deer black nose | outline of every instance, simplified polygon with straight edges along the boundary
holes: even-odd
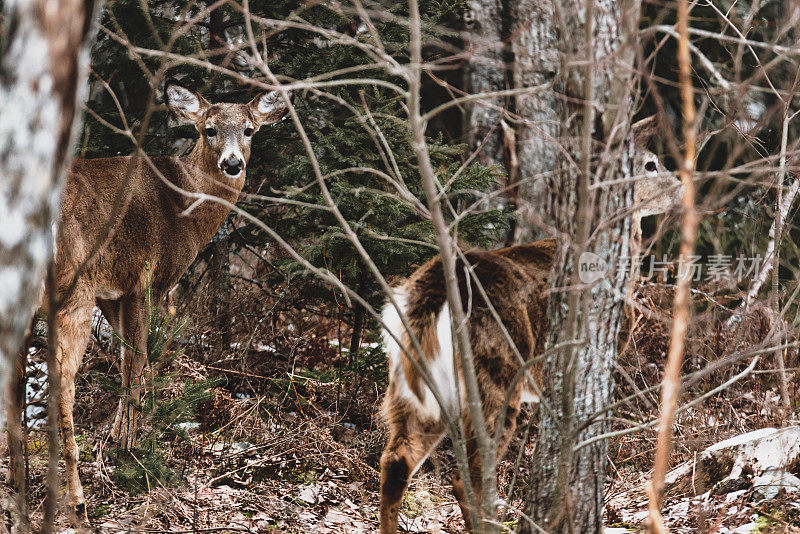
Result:
[[[221,166],[223,171],[228,174],[232,176],[238,175],[241,171],[243,167],[243,162],[233,155],[228,157],[228,158],[224,160]]]

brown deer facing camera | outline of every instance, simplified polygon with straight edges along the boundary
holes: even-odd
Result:
[[[111,433],[121,447],[130,448],[134,443],[138,420],[138,404],[143,393],[142,378],[147,356],[148,310],[146,304],[146,272],[149,267],[154,299],[164,297],[227,217],[229,208],[209,200],[184,213],[195,201],[166,185],[145,159],[130,156],[98,159],[76,159],[66,180],[58,226],[55,287],[47,287],[45,292],[55,291],[56,301],[61,303],[56,316],[58,328],[57,360],[61,391],[59,411],[67,480],[67,499],[75,520],[86,520],[85,502],[77,467],[78,455],[73,422],[75,378],[88,342],[93,308],[97,304],[115,331],[126,340],[121,349],[122,394]],[[203,97],[178,84],[168,83],[165,88],[166,105],[181,122],[193,124],[201,135],[191,153],[184,157],[151,158],[152,164],[168,182],[187,192],[208,194],[235,204],[244,184],[251,139],[260,126],[277,122],[287,111],[286,99],[277,91],[261,94],[248,104],[208,103]],[[122,189],[122,201],[117,210],[115,200]],[[112,225],[106,238],[105,225]],[[92,250],[99,245],[99,251],[92,257]]]
[[[446,410],[451,419],[463,418],[471,480],[476,497],[480,496],[480,461],[464,397],[465,388],[452,338],[442,262],[436,256],[420,268],[395,290],[393,295],[420,344],[429,373],[442,401],[441,407],[407,354],[420,359],[395,307],[388,303],[383,311],[384,341],[389,359],[389,385],[382,407],[382,416],[388,427],[388,440],[381,458],[380,533],[387,534],[397,533],[400,505],[409,480],[444,436],[446,428],[441,411]],[[506,248],[490,252],[475,250],[465,253],[466,259],[523,359],[528,360],[543,353],[547,326],[547,283],[557,245],[554,239],[544,239],[531,244]],[[525,380],[520,381],[511,395],[505,418],[499,420],[507,391],[522,365],[474,281],[465,277],[463,261],[459,260],[456,268],[463,308],[467,314],[467,333],[472,347],[475,367],[489,437],[501,432],[497,454],[502,457],[513,435],[522,402],[538,403],[538,398]],[[632,240],[632,265],[636,264],[641,244],[640,218],[669,210],[681,201],[682,187],[679,180],[665,169],[652,152],[640,148],[636,153],[635,171],[638,178],[634,186],[634,224]],[[471,531],[465,491],[460,475],[456,471],[453,481],[453,492],[460,505],[467,529]],[[531,377],[539,383],[543,365],[537,363],[530,367]]]

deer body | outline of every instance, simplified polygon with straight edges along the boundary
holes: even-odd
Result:
[[[71,277],[75,268],[81,265],[90,256],[93,244],[103,240],[106,230],[103,224],[86,224],[74,215],[79,213],[94,214],[95,221],[109,221],[110,213],[97,213],[103,207],[111,207],[123,183],[128,167],[133,167],[127,188],[130,192],[113,224],[110,237],[84,271],[85,284],[95,286],[95,297],[115,300],[125,294],[142,294],[145,289],[145,271],[148,264],[152,274],[153,294],[162,295],[169,290],[216,231],[229,212],[227,207],[215,202],[205,202],[187,215],[181,215],[193,203],[191,199],[172,189],[158,178],[143,159],[136,161],[131,157],[75,161],[67,181],[59,226],[63,241],[79,234],[80,240],[58,247],[56,263],[60,266],[59,274]],[[229,188],[208,181],[208,174],[194,162],[202,155],[199,144],[187,158],[150,158],[155,167],[176,186],[186,191],[207,193],[234,204],[244,184],[244,173],[237,179],[228,181]],[[104,176],[108,180],[97,180],[98,175]]]
[[[73,421],[76,375],[89,339],[92,310],[97,304],[113,329],[123,337],[121,373],[123,393],[112,428],[112,436],[123,449],[133,446],[138,423],[138,404],[142,395],[142,378],[147,359],[148,313],[146,298],[148,269],[153,295],[158,300],[172,287],[225,219],[230,209],[217,202],[207,201],[186,212],[195,200],[168,186],[164,180],[189,193],[204,193],[234,203],[242,190],[252,134],[262,125],[278,121],[288,108],[277,91],[261,95],[248,104],[210,104],[202,97],[179,85],[168,84],[164,92],[167,105],[180,120],[193,123],[202,136],[187,157],[150,158],[157,174],[144,158],[123,157],[75,160],[65,184],[56,242],[55,287],[46,287],[46,294],[54,291],[57,303],[58,344],[56,358],[61,390],[59,417],[66,467],[68,504],[76,520],[86,520],[85,502],[77,468],[78,454]]]
[[[390,382],[382,408],[382,416],[388,425],[389,437],[381,459],[381,534],[396,533],[400,503],[408,481],[443,437],[446,429],[440,407],[416,367],[405,354],[417,355],[394,307],[388,304],[382,316],[388,330],[383,333],[389,359]],[[547,281],[556,244],[551,238],[535,243],[488,252],[475,250],[465,253],[466,258],[517,348],[525,361],[542,352],[546,333]],[[465,398],[457,398],[465,389],[461,382],[459,358],[455,357],[441,259],[436,257],[420,268],[395,291],[395,296],[421,345],[428,368],[450,418],[464,420],[471,480],[475,483],[480,480],[480,462],[466,408]],[[511,396],[505,420],[498,421],[508,387],[521,367],[521,363],[473,281],[465,279],[463,263],[457,269],[464,309],[470,313],[466,327],[473,350],[475,368],[489,434],[502,433],[497,454],[502,454],[512,437],[522,402],[535,402],[539,400],[523,380]],[[467,519],[466,500],[460,475],[456,472],[452,489]],[[530,370],[536,380],[541,372],[540,364]],[[389,332],[402,341],[399,345]]]
[[[481,464],[468,413],[459,360],[454,349],[441,259],[436,257],[421,267],[393,292],[399,311],[390,302],[383,310],[384,342],[389,360],[389,383],[382,409],[382,417],[388,428],[388,439],[381,458],[380,533],[396,534],[400,505],[409,480],[443,437],[446,430],[442,410],[452,419],[461,418],[464,426],[470,475],[476,499],[480,496]],[[543,353],[547,326],[547,283],[557,246],[554,239],[545,239],[529,244],[492,251],[470,251],[464,255],[524,362]],[[456,270],[480,394],[488,435],[493,438],[500,431],[497,454],[503,455],[514,432],[521,405],[526,402],[538,403],[538,398],[525,380],[518,382],[510,396],[505,418],[498,422],[507,392],[522,364],[474,282],[465,278],[463,262],[459,260]],[[634,184],[633,234],[631,240],[631,269],[636,268],[641,247],[641,217],[671,210],[679,202],[683,192],[680,181],[665,169],[652,152],[640,148],[637,152],[634,169],[639,179]],[[453,492],[461,508],[467,528],[471,532],[465,489],[457,471],[453,480]],[[424,360],[444,405],[438,403],[410,357]],[[419,341],[423,354],[419,356],[400,318],[401,311],[406,316],[411,330]],[[530,376],[539,384],[542,371],[542,361],[529,367]]]

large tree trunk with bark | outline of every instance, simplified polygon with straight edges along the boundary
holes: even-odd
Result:
[[[630,136],[611,135],[617,125],[629,123],[630,76],[634,54],[631,40],[624,37],[635,34],[639,8],[637,1],[599,0],[580,6],[565,0],[555,7],[560,14],[559,49],[564,94],[567,98],[562,110],[560,140],[567,157],[557,157],[555,171],[548,183],[554,223],[559,232],[572,238],[571,243],[563,243],[554,267],[550,285],[548,348],[573,339],[580,342],[554,352],[545,365],[543,391],[548,409],[542,406],[530,491],[529,515],[548,532],[602,532],[602,501],[606,467],[607,441],[602,439],[574,450],[576,444],[608,432],[609,422],[590,422],[611,402],[618,333],[623,311],[623,296],[629,274],[619,260],[629,255],[630,218],[618,217],[632,202],[632,183],[623,179],[633,176],[633,143]],[[593,282],[579,276],[579,265],[586,262],[583,251],[597,255],[591,258],[608,266],[607,276]],[[602,182],[617,182],[603,187]],[[607,157],[599,156],[608,148]]]
[[[546,236],[542,226],[552,224],[552,219],[547,216],[548,191],[546,179],[556,166],[560,125],[562,113],[562,101],[557,95],[560,67],[558,48],[558,29],[555,22],[554,4],[549,0],[512,0],[509,9],[511,22],[510,37],[514,57],[513,66],[513,80],[515,88],[533,87],[549,83],[551,87],[534,93],[520,94],[515,97],[515,111],[519,119],[516,129],[516,153],[518,164],[517,179],[519,183],[514,194],[519,212],[519,219],[515,226],[512,239],[515,244],[524,244]]]
[[[58,212],[63,180],[72,158],[72,141],[77,121],[79,100],[83,98],[88,60],[87,41],[95,8],[93,0],[17,0],[5,2],[3,12],[3,48],[0,57],[0,371],[0,384],[5,388],[9,369],[23,341],[35,308],[39,303],[46,268],[53,255],[54,227]]]
[[[504,8],[502,0],[468,0],[468,12],[465,20],[467,28],[466,37],[466,47],[470,54],[466,69],[465,89],[471,94],[489,93],[506,89],[504,38]],[[473,102],[468,111],[466,129],[470,153],[477,151],[476,161],[487,166],[496,166],[500,169],[505,169],[507,160],[505,152],[504,133],[501,123],[506,105],[504,97],[494,96],[487,97]],[[505,194],[491,200],[490,206],[502,206],[506,204]]]

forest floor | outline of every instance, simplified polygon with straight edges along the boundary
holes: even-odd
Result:
[[[113,351],[93,341],[77,383],[76,421],[81,451],[80,467],[92,532],[161,532],[364,533],[377,531],[379,460],[384,434],[377,415],[386,380],[385,363],[375,343],[366,344],[357,363],[349,360],[347,353],[320,333],[297,335],[285,332],[278,338],[240,350],[238,345],[209,365],[190,349],[170,362],[159,395],[164,399],[180,399],[185,384],[223,376],[180,426],[183,433],[157,443],[155,464],[134,457],[141,467],[139,479],[128,465],[125,478],[121,461],[107,442],[109,425],[116,407],[115,394],[107,382],[116,375]],[[671,491],[662,509],[671,533],[735,533],[800,532],[800,493],[782,493],[770,500],[758,500],[750,487],[729,491]],[[752,430],[784,424],[773,373],[755,374],[722,394],[710,398],[679,416],[674,465],[687,461],[712,443]],[[621,437],[610,443],[605,516],[608,533],[642,531],[647,507],[643,484],[648,480],[656,433],[647,431]],[[463,533],[461,514],[450,492],[453,458],[445,441],[412,481],[403,505],[401,526],[407,533]],[[657,415],[658,392],[641,393],[645,387],[658,383],[659,367],[642,355],[665,353],[666,334],[648,327],[648,336],[635,334],[620,366],[618,396],[641,391],[630,407],[620,409],[619,419],[644,421]],[[529,480],[529,462],[535,446],[535,430],[526,436],[520,431],[499,467],[501,497],[519,507]],[[30,501],[34,523],[41,518],[48,445],[42,427],[33,425],[28,442]],[[31,349],[32,373],[42,375],[43,349]],[[713,353],[724,339],[712,340],[705,331],[702,343]],[[70,532],[65,513],[58,516],[59,531]],[[530,414],[523,413],[520,428],[528,427]],[[797,378],[793,375],[792,394],[797,398]],[[521,458],[520,468],[513,477],[516,459]],[[506,519],[512,526],[517,517],[511,514]],[[791,469],[800,476],[800,464]]]

